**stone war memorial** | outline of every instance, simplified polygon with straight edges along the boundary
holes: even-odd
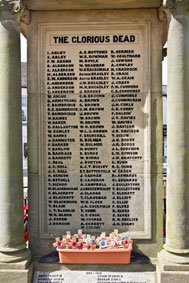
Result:
[[[189,114],[189,0],[183,0],[64,0],[60,1],[50,0],[0,0],[0,135],[1,139],[0,146],[0,283],[7,283],[117,283],[152,283],[189,282],[189,173],[189,136],[188,132]],[[114,264],[114,255],[111,254],[113,264],[85,264],[81,263],[65,264],[59,263],[58,255],[53,245],[54,239],[67,233],[76,234],[80,229],[84,234],[98,237],[104,231],[107,235],[116,229],[122,237],[127,236],[133,240],[133,249],[130,264]],[[20,31],[27,37],[28,49],[28,142],[29,244],[27,248],[24,241],[22,165],[21,109]],[[168,135],[168,164],[167,187],[166,241],[163,245],[163,205],[162,128],[162,73],[163,45],[168,42],[167,54],[168,58],[168,101],[167,105]]]

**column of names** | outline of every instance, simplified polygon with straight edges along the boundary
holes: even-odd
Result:
[[[99,35],[77,36],[57,33],[56,37],[52,32],[47,36],[48,42],[45,58],[46,62],[46,91],[47,95],[46,104],[46,157],[47,178],[46,178],[48,223],[49,231],[75,230],[81,228],[87,233],[98,234],[102,231],[110,231],[117,227],[121,231],[143,231],[145,219],[144,210],[144,146],[146,119],[144,108],[146,98],[144,94],[143,71],[144,58],[142,38],[140,32],[133,34],[107,32],[107,36]]]

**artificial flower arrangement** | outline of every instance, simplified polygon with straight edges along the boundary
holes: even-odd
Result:
[[[115,263],[129,263],[131,254],[133,241],[127,236],[123,236],[119,235],[117,228],[111,233],[107,237],[104,231],[99,237],[92,236],[90,235],[82,234],[82,230],[78,230],[78,234],[71,235],[70,231],[66,231],[66,235],[63,235],[62,239],[58,237],[53,245],[59,253],[60,262],[63,263],[108,263],[106,264]]]
[[[66,235],[63,235],[62,240],[58,237],[53,245],[54,247],[58,247],[60,249],[81,249],[79,250],[85,249],[89,250],[102,249],[111,249],[120,248],[124,249],[132,246],[133,241],[126,236],[122,236],[118,234],[118,230],[115,229],[107,238],[105,232],[102,232],[100,236],[98,237],[82,234],[82,230],[78,230],[78,234],[71,235],[70,231],[66,231]]]

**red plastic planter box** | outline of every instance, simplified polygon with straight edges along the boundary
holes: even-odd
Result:
[[[129,264],[130,262],[132,247],[127,248],[129,249],[106,249],[86,250],[62,249],[57,248],[57,250],[59,254],[60,263],[71,264]]]

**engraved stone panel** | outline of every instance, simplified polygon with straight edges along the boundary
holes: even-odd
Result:
[[[43,24],[39,25],[39,36],[41,59],[39,63],[41,72],[40,85],[40,130],[39,134],[40,142],[39,152],[42,152],[40,162],[41,174],[43,178],[40,195],[41,201],[41,236],[49,237],[70,230],[74,233],[81,228],[83,232],[97,235],[102,231],[111,232],[114,228],[118,228],[120,232],[129,234],[134,238],[151,238],[151,210],[150,201],[151,197],[150,168],[150,82],[149,66],[150,62],[149,37],[149,27],[148,22],[138,22],[137,24],[129,23],[104,24],[74,25],[69,24],[61,25],[51,25]]]
[[[116,282],[123,283],[155,283],[155,274],[152,272],[137,273],[133,272],[126,273],[126,272],[105,272],[83,271],[61,271],[49,272],[45,272],[37,271],[39,272],[35,272],[34,279],[34,283],[63,283],[61,282],[71,283],[118,283]]]

